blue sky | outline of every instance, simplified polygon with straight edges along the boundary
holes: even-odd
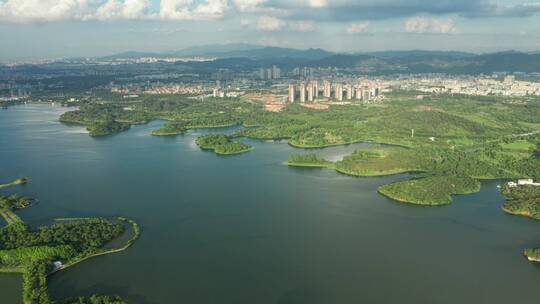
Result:
[[[540,2],[509,0],[441,0],[437,1],[417,0],[213,0],[0,0],[0,60],[105,55],[129,50],[146,51],[163,51],[179,49],[195,45],[231,43],[248,43],[297,48],[319,47],[334,51],[350,52],[417,49],[486,52],[506,50],[540,51]]]

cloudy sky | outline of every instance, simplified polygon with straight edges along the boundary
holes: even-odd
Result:
[[[355,52],[381,50],[398,50],[417,49],[486,52],[506,50],[540,51],[540,2],[513,0],[144,0],[0,0],[0,60],[105,55],[129,50],[146,51],[161,51],[174,50],[195,45],[234,43],[247,43],[300,48],[318,47],[334,51]]]

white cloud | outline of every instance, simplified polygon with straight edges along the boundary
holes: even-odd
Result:
[[[346,31],[349,34],[356,34],[364,32],[369,26],[369,22],[365,21],[361,21],[363,22],[355,22],[350,24]]]
[[[245,19],[242,19],[240,22],[240,26],[243,28],[248,28],[250,23],[249,20]]]
[[[85,17],[89,12],[90,5],[88,0],[8,0],[4,2],[0,2],[0,20],[9,22],[22,23],[35,21],[46,22],[58,21],[66,19],[80,19]]]
[[[430,33],[449,34],[457,32],[457,28],[454,21],[451,19],[446,19],[432,18],[421,16],[417,16],[409,18],[405,21],[405,31],[409,33]]]
[[[142,19],[147,17],[147,13],[146,11],[150,5],[149,0],[127,0],[123,1],[115,0],[108,0],[106,3],[98,7],[93,17],[94,18],[100,20],[130,19]]]
[[[160,5],[159,18],[167,20],[208,20],[223,18],[228,7],[228,0],[209,0],[192,7],[194,0],[161,0]]]
[[[268,16],[260,16],[257,22],[257,29],[263,31],[276,31],[281,30],[288,24],[285,21],[274,17]]]
[[[77,20],[81,21],[96,20],[148,19],[177,20],[209,20],[223,18],[229,9],[229,0],[205,0],[201,1],[191,0],[160,0],[158,13],[150,13],[150,0],[0,0],[0,22],[22,23],[37,22],[49,22],[69,20]]]
[[[239,11],[244,12],[251,12],[255,11],[260,8],[260,5],[268,1],[266,0],[233,0],[233,2],[235,6]]]
[[[319,8],[327,7],[329,5],[329,1],[327,0],[309,0],[309,5],[310,7]]]
[[[315,25],[313,21],[298,21],[294,22],[289,22],[289,28],[294,31],[303,32],[309,32],[314,31],[315,27]]]
[[[278,31],[288,29],[292,31],[301,32],[309,32],[314,31],[315,27],[315,23],[309,20],[293,21],[288,21],[280,19],[275,17],[269,16],[260,16],[257,22],[257,29],[261,31],[268,31],[266,32]]]

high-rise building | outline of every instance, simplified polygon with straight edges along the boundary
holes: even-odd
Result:
[[[347,87],[347,100],[351,100],[353,96],[353,88],[352,84],[348,84]]]
[[[281,77],[280,73],[281,75],[280,69],[274,65],[272,68],[272,79],[278,79]]]
[[[362,89],[361,87],[357,87],[356,90],[355,94],[355,98],[358,100],[361,100],[362,98]]]
[[[324,79],[323,86],[323,96],[327,98],[330,98],[331,96],[331,85],[329,81],[325,80]]]
[[[369,88],[365,88],[363,91],[363,94],[362,98],[364,102],[366,102],[370,100],[371,98],[371,90]]]
[[[313,85],[314,94],[314,98],[317,99],[319,96],[319,82],[318,80],[314,80]]]
[[[300,86],[300,102],[303,103],[305,102],[306,98],[306,86],[304,82],[302,82]]]
[[[335,97],[338,101],[342,101],[343,99],[343,85],[341,84],[337,84],[335,87]]]
[[[270,68],[263,68],[259,69],[259,78],[263,80],[268,80],[279,79],[281,76],[281,70],[275,65]]]
[[[371,90],[371,96],[373,97],[377,97],[379,94],[379,88],[375,87],[374,86]]]
[[[291,84],[289,85],[289,89],[288,98],[290,103],[294,103],[295,99],[295,88],[293,84]]]
[[[309,83],[307,87],[307,99],[309,102],[313,102],[314,96],[314,88],[313,83]]]

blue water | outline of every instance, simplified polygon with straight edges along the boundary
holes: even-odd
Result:
[[[49,283],[51,294],[56,299],[96,293],[121,295],[133,303],[232,303],[307,303],[537,303],[540,280],[540,268],[522,257],[523,248],[540,245],[540,222],[504,214],[500,208],[504,200],[496,188],[497,182],[485,182],[480,193],[457,197],[451,206],[431,208],[396,203],[377,194],[378,185],[406,178],[405,175],[380,178],[353,178],[325,169],[294,169],[282,165],[290,153],[307,152],[289,147],[286,143],[243,140],[256,148],[251,152],[236,156],[221,157],[201,150],[193,143],[196,136],[213,130],[197,130],[175,138],[151,137],[150,131],[159,127],[162,121],[134,127],[130,131],[100,139],[90,138],[83,127],[58,123],[58,116],[67,109],[45,105],[23,105],[0,111],[0,181],[9,181],[18,176],[31,177],[29,185],[0,191],[16,192],[38,198],[39,205],[17,212],[31,226],[47,223],[55,217],[123,215],[135,219],[143,228],[142,236],[131,249],[122,253],[92,259],[51,277]],[[13,275],[0,275],[0,303],[20,303],[20,277]],[[326,157],[336,159],[366,144],[318,150]]]

